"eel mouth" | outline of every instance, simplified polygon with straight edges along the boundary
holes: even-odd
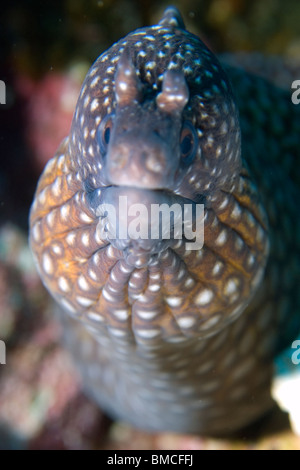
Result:
[[[204,206],[202,201],[198,203],[175,193],[167,189],[145,189],[129,186],[109,186],[102,189],[99,204],[96,209],[96,214],[99,220],[98,225],[99,237],[108,241],[116,248],[120,249],[126,253],[132,253],[136,255],[157,254],[164,251],[179,239],[186,238],[186,226],[191,229],[197,225],[197,216],[203,218]],[[197,210],[198,205],[202,205],[202,211]]]

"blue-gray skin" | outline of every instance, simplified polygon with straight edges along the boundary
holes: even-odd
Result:
[[[186,31],[177,9],[168,8],[158,26],[137,30],[115,44],[97,59],[85,79],[75,112],[70,136],[63,142],[41,177],[31,211],[30,242],[42,280],[57,301],[70,314],[63,316],[67,342],[81,371],[85,388],[108,413],[147,430],[168,430],[180,432],[229,433],[248,424],[271,409],[270,386],[273,358],[280,349],[289,344],[300,325],[298,280],[299,254],[298,186],[295,168],[299,152],[300,113],[286,92],[240,70],[226,66],[226,74],[216,58],[198,38]],[[103,203],[116,205],[120,196],[127,196],[130,204],[141,202],[148,208],[154,203],[204,204],[204,245],[202,249],[186,250],[185,240],[167,239],[162,235],[157,239],[113,238],[111,228],[115,222],[98,209]],[[233,83],[233,93],[227,74]],[[163,234],[165,220],[160,225]],[[239,104],[239,115],[234,93]]]

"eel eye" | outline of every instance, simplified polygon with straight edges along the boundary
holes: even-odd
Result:
[[[181,162],[185,165],[190,164],[193,160],[196,154],[198,143],[198,138],[196,130],[190,121],[185,121],[182,128],[181,133],[180,140]]]
[[[98,139],[100,147],[100,150],[103,155],[106,154],[108,145],[111,137],[111,135],[113,124],[114,115],[112,114],[108,114],[102,121],[99,127],[98,132]]]

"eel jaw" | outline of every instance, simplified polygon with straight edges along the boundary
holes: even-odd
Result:
[[[184,236],[183,224],[188,223],[192,225],[196,223],[196,203],[189,199],[185,198],[170,191],[158,189],[154,190],[127,186],[111,186],[101,190],[101,197],[95,212],[99,220],[98,224],[99,238],[107,240],[113,247],[122,251],[126,260],[136,257],[143,260],[143,266],[153,259],[153,255],[161,254]]]

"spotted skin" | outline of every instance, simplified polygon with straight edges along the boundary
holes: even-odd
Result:
[[[300,324],[299,307],[300,303],[296,273],[299,266],[299,226],[296,203],[299,192],[291,167],[299,156],[297,141],[300,129],[299,113],[286,93],[261,79],[229,66],[223,66],[198,38],[187,31],[177,10],[169,7],[158,25],[133,32],[104,52],[92,66],[83,84],[74,115],[71,131],[45,169],[39,181],[30,216],[30,243],[43,283],[68,314],[63,316],[67,342],[81,371],[86,390],[110,414],[148,430],[170,430],[178,432],[229,433],[255,420],[274,406],[269,393],[273,356],[291,341]],[[104,219],[97,213],[100,203],[115,202],[120,195],[126,195],[131,202],[179,204],[200,202],[204,204],[204,247],[187,251],[184,239],[154,240],[113,239],[109,232],[101,238],[99,228]],[[195,153],[187,164],[181,144],[185,132],[192,137]]]

